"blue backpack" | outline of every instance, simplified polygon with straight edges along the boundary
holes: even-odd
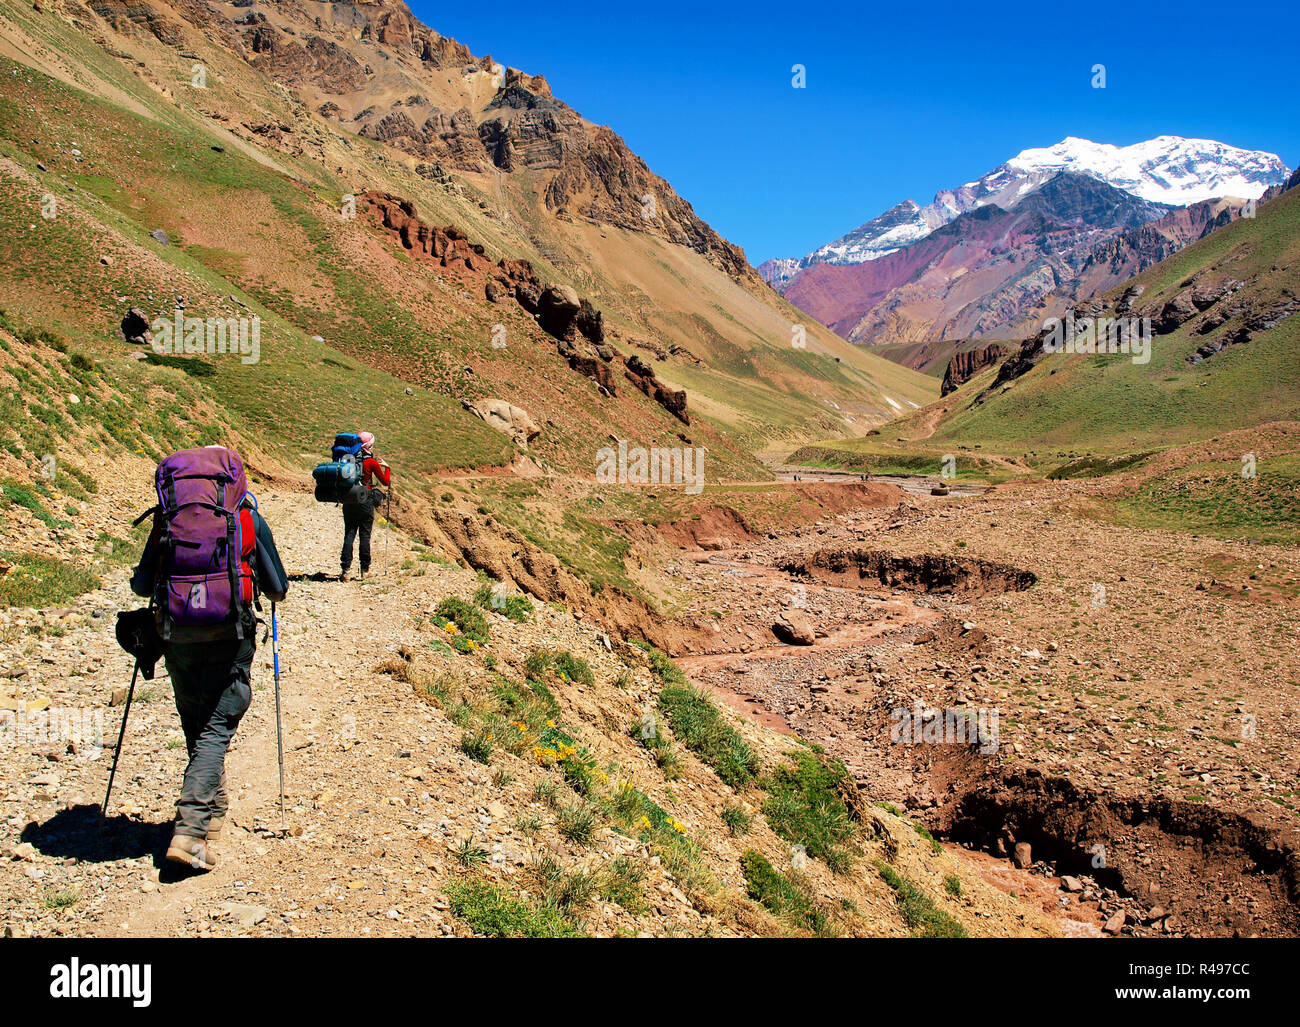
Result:
[[[332,450],[332,461],[341,462],[345,457],[350,456],[354,458],[356,463],[361,464],[363,457],[363,445],[360,435],[355,432],[342,432],[337,434]]]
[[[364,457],[361,436],[355,432],[341,432],[335,437],[331,461],[320,464],[313,471],[315,486],[314,494],[317,501],[329,503],[342,503],[354,487],[360,482]]]

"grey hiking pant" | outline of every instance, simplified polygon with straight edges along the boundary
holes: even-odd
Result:
[[[371,562],[371,539],[375,517],[375,493],[367,487],[359,485],[354,487],[342,507],[345,531],[341,555],[341,569],[345,574],[352,564],[354,540],[359,535],[360,570],[364,573],[369,570]]]
[[[228,806],[224,767],[226,753],[240,721],[251,704],[251,669],[256,643],[252,629],[245,638],[193,643],[170,643],[164,658],[171,679],[189,757],[177,809],[176,834],[204,838],[212,816],[225,816]]]

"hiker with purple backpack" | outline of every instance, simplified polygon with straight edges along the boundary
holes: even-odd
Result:
[[[252,699],[251,679],[261,594],[276,603],[284,599],[289,585],[270,529],[248,491],[243,462],[236,452],[217,445],[175,453],[161,462],[155,474],[158,504],[139,519],[153,514],[153,528],[130,584],[135,594],[149,598],[190,757],[177,806],[177,820],[165,858],[201,870],[212,870],[217,860],[210,843],[220,834],[228,808],[224,763],[231,740]]]

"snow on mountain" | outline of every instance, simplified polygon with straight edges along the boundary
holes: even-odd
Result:
[[[1283,183],[1291,172],[1276,154],[1242,149],[1212,140],[1164,136],[1123,147],[1070,137],[1050,147],[1027,149],[978,179],[951,190],[942,190],[924,208],[909,199],[797,261],[791,258],[767,261],[758,269],[768,281],[779,286],[813,263],[856,264],[877,259],[919,240],[968,211],[992,202],[1007,210],[1055,176],[1066,171],[1090,176],[1146,200],[1180,207],[1215,197],[1257,198],[1271,185]]]
[[[1257,198],[1271,185],[1284,181],[1290,172],[1276,154],[1242,149],[1215,141],[1162,135],[1154,139],[1123,147],[1070,137],[1052,147],[1025,150],[1003,166],[1015,173],[1028,173],[1041,170],[1069,170],[1089,175],[1145,199],[1180,206],[1218,197]]]

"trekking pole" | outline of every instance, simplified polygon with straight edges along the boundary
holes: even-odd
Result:
[[[386,528],[384,544],[384,557],[385,567],[387,563],[389,540],[392,532],[391,510],[392,494],[391,482],[389,486],[389,491],[386,498]]]
[[[120,727],[119,734],[104,800],[101,809],[101,821],[106,820],[108,807],[116,771],[121,753],[124,736],[140,666],[139,658],[137,658],[127,696]]]
[[[284,760],[282,732],[279,657],[278,652],[278,627],[276,615],[276,603],[271,602],[271,628],[276,714],[276,727],[280,793],[280,807],[283,830],[287,833],[287,822],[285,810]]]

